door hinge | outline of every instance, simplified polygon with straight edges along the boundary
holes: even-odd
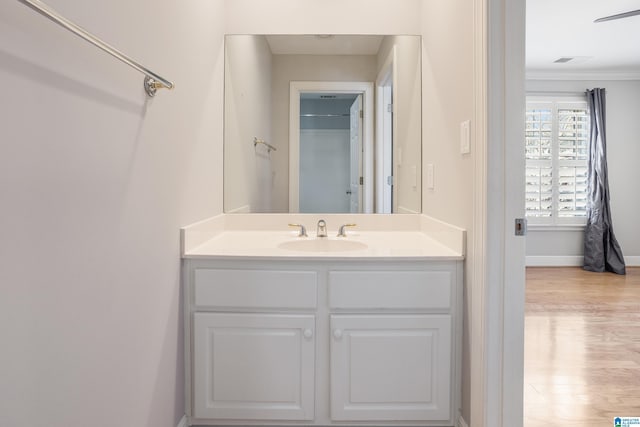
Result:
[[[392,113],[393,111],[393,103],[392,105],[391,103],[387,105],[387,112]]]
[[[518,236],[525,236],[527,233],[527,219],[525,218],[516,218],[515,221],[515,235]]]
[[[363,110],[360,110],[359,113],[359,117],[362,118],[363,118]]]
[[[392,176],[388,176],[387,179],[387,184],[391,186],[395,185],[394,184],[394,177]]]
[[[364,181],[362,175],[359,179],[359,184],[362,185],[364,184]]]

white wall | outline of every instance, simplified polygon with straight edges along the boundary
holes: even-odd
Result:
[[[602,87],[606,89],[607,148],[612,217],[614,231],[629,264],[640,265],[640,244],[637,221],[640,204],[637,188],[640,178],[640,169],[637,164],[640,157],[640,104],[640,80],[625,81],[603,80],[598,81],[562,80],[528,80],[527,85],[527,93],[544,92],[570,92],[583,93],[588,88]],[[544,257],[547,263],[578,262],[581,266],[583,251],[583,230],[569,231],[538,231],[531,229],[527,237],[527,257]],[[536,258],[529,258],[529,262],[535,262]]]
[[[424,0],[422,15],[423,40],[422,101],[423,168],[428,164],[434,164],[434,189],[428,189],[424,177],[422,207],[424,213],[441,220],[467,229],[467,251],[465,265],[462,388],[462,414],[468,425],[473,425],[470,415],[470,347],[469,324],[471,300],[473,286],[471,266],[477,256],[473,252],[474,231],[473,226],[473,165],[476,157],[475,141],[471,140],[471,154],[461,155],[459,140],[461,122],[472,119],[474,114],[474,40],[473,9],[467,0]]]
[[[281,156],[280,152],[269,153],[268,148],[262,144],[254,146],[254,136],[272,144],[271,121],[271,75],[272,55],[265,36],[236,35],[226,39],[225,66],[225,106],[224,139],[227,143],[224,148],[224,165],[234,165],[224,168],[224,179],[226,190],[224,194],[224,211],[229,212],[271,212],[272,173],[272,157]]]
[[[222,212],[222,174],[223,2],[215,0],[97,1],[47,0],[51,6],[177,84],[174,91],[159,91],[155,99],[148,100],[142,89],[142,75],[50,22],[14,0],[0,3],[0,77],[4,86],[0,106],[0,323],[0,425],[17,427],[118,426],[175,427],[184,412],[180,279],[179,226]]]
[[[289,206],[289,156],[289,104],[290,100],[289,91],[290,81],[375,81],[376,68],[375,63],[375,56],[363,55],[273,55],[272,82],[272,99],[273,141],[278,150],[273,159],[274,174],[273,201],[273,211],[278,212],[288,212]]]
[[[304,0],[226,0],[225,5],[226,26],[225,32],[231,34],[420,34],[422,30],[420,11],[422,0]]]

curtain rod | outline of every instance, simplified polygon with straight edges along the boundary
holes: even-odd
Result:
[[[17,0],[20,2],[83,39],[89,42],[145,75],[144,84],[144,88],[149,97],[153,97],[158,89],[162,88],[173,89],[174,85],[171,81],[167,80],[153,72],[84,29],[71,21],[63,17],[49,6],[38,0]]]

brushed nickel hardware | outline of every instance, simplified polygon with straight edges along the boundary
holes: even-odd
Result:
[[[301,224],[289,223],[288,226],[293,227],[299,227],[300,230],[299,231],[298,237],[308,237],[305,226]]]
[[[345,228],[348,227],[354,227],[358,224],[352,223],[348,224],[344,224],[339,227],[339,231],[337,235],[337,237],[347,237]]]
[[[17,0],[25,5],[66,29],[76,35],[101,49],[128,65],[146,75],[143,83],[145,91],[149,97],[153,97],[158,89],[164,88],[173,89],[174,85],[171,81],[167,80],[153,72],[84,29],[73,22],[65,18],[49,6],[38,0]]]
[[[320,238],[327,237],[327,231],[326,224],[325,220],[322,219],[318,221],[317,226],[317,233],[316,237]]]

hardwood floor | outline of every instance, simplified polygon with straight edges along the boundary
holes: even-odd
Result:
[[[613,426],[614,416],[629,416],[640,417],[640,268],[627,268],[627,276],[621,276],[610,273],[591,273],[578,268],[527,268],[525,324],[524,427],[594,427]]]

